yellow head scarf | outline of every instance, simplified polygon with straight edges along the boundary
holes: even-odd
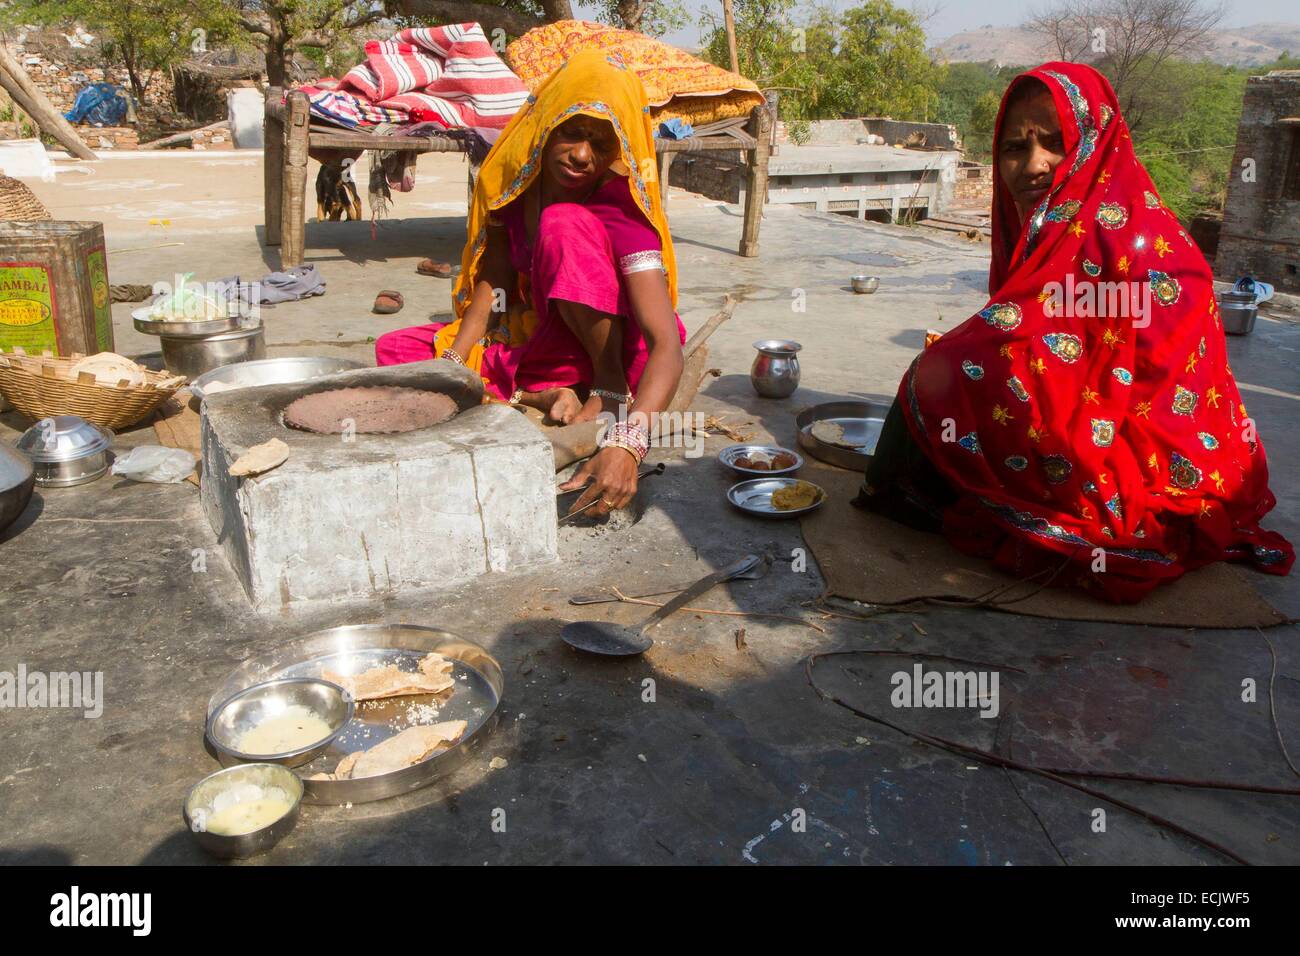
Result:
[[[486,230],[489,215],[522,195],[538,175],[541,155],[552,129],[579,113],[606,120],[612,125],[620,142],[621,158],[612,168],[625,176],[632,197],[659,235],[671,299],[675,307],[677,299],[676,267],[671,238],[659,191],[652,126],[646,94],[639,78],[616,56],[600,49],[577,53],[554,72],[511,120],[483,163],[474,190],[461,269],[454,288],[453,303],[458,318],[464,315],[472,294],[476,268],[486,246]]]

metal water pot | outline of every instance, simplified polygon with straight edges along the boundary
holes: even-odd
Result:
[[[28,457],[5,442],[0,442],[0,531],[4,530],[18,518],[25,509],[32,495],[35,479],[33,463]]]
[[[761,340],[753,344],[758,353],[751,368],[751,381],[757,394],[769,398],[786,398],[795,391],[800,382],[800,370],[797,354],[802,347],[799,343],[788,340]]]

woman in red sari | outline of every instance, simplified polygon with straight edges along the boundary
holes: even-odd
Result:
[[[1114,93],[1103,75],[1083,64],[1047,63],[1014,79],[1003,99],[994,139],[993,243],[988,306],[923,352],[906,374],[857,503],[916,525],[938,527],[961,550],[988,555],[1003,569],[1025,575],[1056,572],[1057,582],[1083,584],[1115,602],[1131,602],[1191,569],[1220,560],[1248,561],[1264,572],[1287,574],[1295,557],[1289,542],[1258,524],[1274,505],[1263,447],[1231,375],[1209,267],[1138,162]]]

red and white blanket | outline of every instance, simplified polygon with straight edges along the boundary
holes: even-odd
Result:
[[[300,88],[310,97],[312,113],[329,121],[351,128],[387,123],[437,122],[449,128],[470,127],[503,128],[525,101],[529,91],[492,48],[478,23],[407,29],[387,41],[370,41],[365,44],[366,62],[354,67],[340,81],[326,80]]]

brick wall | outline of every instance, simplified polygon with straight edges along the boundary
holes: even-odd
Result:
[[[1300,293],[1300,124],[1280,121],[1300,116],[1300,71],[1278,71],[1247,79],[1215,265],[1216,276],[1228,282],[1248,272],[1288,293]],[[1243,163],[1253,170],[1253,181],[1243,178]]]
[[[80,125],[75,127],[83,141],[92,149],[100,150],[117,149],[137,149],[139,144],[136,128],[119,126],[107,127],[97,127],[89,125]]]

